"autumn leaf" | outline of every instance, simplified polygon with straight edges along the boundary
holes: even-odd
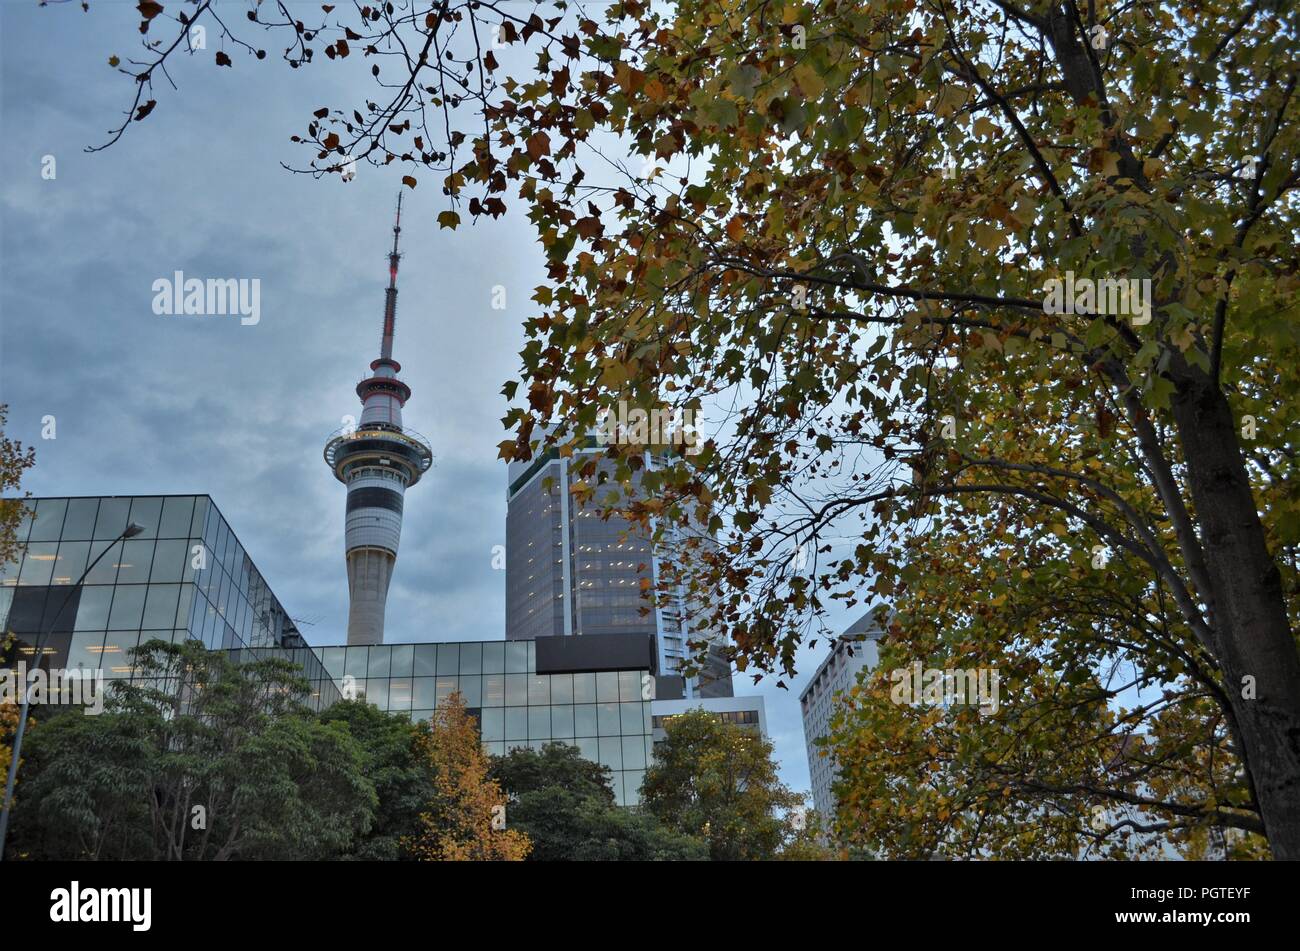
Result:
[[[550,138],[545,132],[539,131],[529,137],[527,141],[527,152],[534,160],[538,159],[550,153]]]

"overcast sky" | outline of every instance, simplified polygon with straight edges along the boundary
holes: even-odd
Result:
[[[344,492],[320,457],[326,437],[360,407],[353,389],[378,351],[392,213],[401,172],[361,165],[353,182],[293,175],[279,166],[304,160],[288,140],[320,105],[352,105],[370,86],[329,63],[293,72],[272,53],[261,63],[236,54],[234,68],[215,68],[209,51],[171,69],[180,92],[158,85],[155,112],[107,151],[88,154],[120,120],[131,85],[106,62],[139,49],[135,3],[92,0],[91,9],[0,0],[0,401],[10,404],[9,434],[36,448],[38,462],[23,486],[36,496],[183,493],[210,494],[275,592],[314,646],[345,641],[347,594],[343,547]],[[388,601],[386,639],[392,642],[497,639],[504,637],[504,572],[492,569],[492,547],[504,543],[505,466],[495,459],[507,405],[499,391],[516,370],[532,289],[543,280],[542,254],[518,205],[502,220],[439,232],[433,218],[447,207],[431,174],[405,199],[395,355],[413,392],[404,421],[432,441],[435,466],[407,495],[401,549]],[[261,279],[260,323],[244,326],[234,317],[177,318],[153,314],[153,284],[179,270],[187,277]],[[786,783],[806,791],[808,771],[797,697],[827,648],[803,649],[793,691],[737,677],[736,693],[761,692]],[[57,439],[41,439],[42,417],[56,419]],[[491,309],[495,285],[506,287],[506,310]],[[56,178],[42,179],[51,156]]]

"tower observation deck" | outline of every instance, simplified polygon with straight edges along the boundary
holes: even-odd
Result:
[[[347,638],[348,645],[383,644],[386,599],[399,546],[406,489],[416,483],[433,462],[428,440],[402,425],[402,409],[412,392],[398,377],[401,367],[392,357],[396,310],[401,200],[399,196],[385,301],[380,357],[369,364],[371,374],[355,386],[363,407],[358,425],[345,427],[330,435],[323,456],[337,479],[347,486],[345,517],[345,549],[350,598]]]

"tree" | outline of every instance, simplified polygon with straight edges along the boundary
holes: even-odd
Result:
[[[8,406],[0,403],[0,494],[19,489],[23,473],[35,464],[34,450],[30,448],[24,449],[21,443],[6,436],[4,431]],[[20,498],[0,498],[0,566],[12,559],[17,550],[16,531],[26,511]]]
[[[529,409],[516,411],[506,458],[528,458],[557,423],[546,444],[566,452],[605,407],[712,409],[725,415],[702,451],[643,477],[655,498],[608,501],[594,484],[575,493],[666,533],[699,522],[724,535],[724,544],[661,576],[709,602],[712,621],[733,636],[737,666],[790,675],[800,638],[821,632],[826,607],[872,595],[894,600],[891,664],[1000,670],[1006,699],[997,717],[955,716],[897,730],[910,755],[862,759],[845,822],[878,839],[891,799],[866,780],[873,772],[914,799],[908,821],[951,826],[977,850],[1011,842],[1016,821],[989,823],[996,802],[1015,800],[1024,848],[1054,853],[1135,833],[1166,842],[1206,825],[1265,835],[1275,857],[1300,857],[1300,707],[1300,663],[1295,640],[1300,499],[1296,460],[1296,184],[1295,11],[1266,4],[1162,3],[1123,10],[1103,22],[1073,3],[884,2],[728,9],[688,2],[660,12],[635,3],[612,6],[601,37],[624,28],[616,53],[552,67],[553,84],[522,84],[491,116],[516,145],[505,166],[519,179],[552,266],[521,358]],[[582,142],[611,134],[645,159],[649,174],[583,184]],[[528,153],[528,142],[558,134],[565,144],[552,171]],[[630,473],[646,444],[611,447]],[[845,738],[867,751],[876,719]],[[928,791],[928,772],[945,769],[954,784]],[[806,572],[790,556],[801,547],[815,554]]]
[[[362,772],[375,787],[378,803],[375,819],[368,834],[355,842],[340,856],[367,860],[393,860],[404,857],[400,840],[418,833],[419,820],[431,778],[426,760],[421,756],[418,741],[420,730],[406,715],[385,713],[364,700],[337,702],[319,714],[323,723],[342,723],[358,744],[362,757]]]
[[[647,770],[642,789],[643,807],[663,824],[683,834],[706,840],[712,860],[745,860],[776,858],[792,829],[780,813],[799,807],[803,800],[779,782],[771,742],[757,732],[722,721],[700,708],[671,719],[666,725],[666,739],[657,746],[655,760]]]
[[[505,826],[505,797],[498,783],[488,776],[488,758],[482,748],[476,724],[468,714],[463,698],[456,692],[439,704],[426,729],[420,732],[417,741],[421,756],[426,760],[432,777],[424,810],[419,816],[420,831],[403,843],[418,859],[429,861],[522,861],[532,846],[524,832]]]
[[[790,817],[792,832],[776,857],[781,860],[790,861],[830,861],[838,859],[842,856],[832,847],[825,834],[823,818],[816,811],[799,808],[797,812]]]
[[[317,110],[299,140],[313,157],[302,171],[343,172],[350,157],[441,175],[448,205],[438,223],[503,213],[508,189],[526,204],[549,264],[522,354],[503,458],[570,451],[611,405],[711,413],[714,433],[697,452],[642,476],[640,496],[618,498],[651,439],[634,437],[608,450],[621,463],[605,492],[592,465],[573,495],[666,533],[701,524],[724,538],[716,551],[696,539],[659,578],[705,603],[740,668],[791,677],[798,644],[825,632],[825,611],[876,596],[894,601],[891,662],[1002,670],[1006,697],[997,719],[959,715],[897,724],[904,755],[872,761],[949,835],[977,850],[1009,842],[1015,822],[981,819],[1007,809],[1035,819],[1020,847],[1055,854],[1132,835],[1158,844],[1216,829],[1265,838],[1274,857],[1300,859],[1300,696],[1296,370],[1297,11],[1293,4],[1158,0],[1105,13],[1070,0],[826,0],[736,7],[692,0],[657,7],[635,0],[608,6],[602,23],[575,9],[553,19],[470,1],[363,9],[308,24],[251,11],[256,26],[283,34],[291,67],[358,54],[384,60],[380,102]],[[142,66],[120,67],[135,99],[119,132],[152,112],[152,77],[189,27],[182,21],[173,44],[152,38]],[[495,82],[500,66],[480,40],[493,25],[498,39],[537,51],[519,77]],[[869,782],[845,821],[871,840],[891,835]],[[976,793],[932,799],[919,777],[929,770],[977,776]],[[143,4],[145,35],[163,6]],[[230,34],[230,47],[257,57],[260,51]]]
[[[102,713],[89,717],[74,709],[59,712],[31,734],[30,761],[24,765],[26,792],[13,818],[18,853],[51,859],[154,860],[306,859],[329,857],[369,830],[375,807],[375,790],[363,774],[361,751],[343,723],[323,724],[302,702],[308,686],[291,664],[277,657],[235,663],[226,652],[208,651],[194,641],[178,645],[154,640],[135,649],[136,680],[117,684]]]
[[[492,761],[491,774],[507,795],[509,824],[527,835],[533,845],[529,861],[624,861],[699,860],[709,855],[702,841],[670,830],[645,811],[616,805],[608,768],[581,757],[576,747],[564,743],[546,744],[541,751],[516,749]]]

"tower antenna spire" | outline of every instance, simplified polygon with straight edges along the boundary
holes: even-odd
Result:
[[[402,196],[401,192],[399,191],[397,202],[396,215],[396,219],[393,231],[393,249],[390,255],[391,271],[392,280],[395,280],[397,265],[397,261],[400,256],[398,249],[398,242],[401,229],[400,223]]]
[[[389,256],[390,264],[390,281],[386,294],[380,357],[381,361],[391,361],[395,321],[397,289],[396,284],[400,254],[398,248],[401,229],[400,222],[402,194],[399,190],[397,203],[396,218],[393,230],[393,246]]]

